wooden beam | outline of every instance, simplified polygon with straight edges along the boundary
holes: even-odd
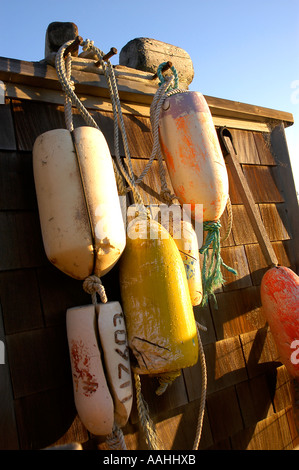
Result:
[[[38,62],[30,62],[0,57],[0,80],[13,84],[34,86],[48,89],[61,90],[55,68],[44,61]],[[234,120],[253,121],[259,123],[274,123],[278,121],[282,122],[286,128],[295,122],[291,113],[239,102],[204,95],[213,116],[217,116],[219,126],[220,117]],[[121,101],[140,103],[150,105],[159,85],[152,80],[153,74],[148,73],[118,65],[114,69]],[[75,58],[72,68],[72,75],[76,88],[76,93],[86,95],[105,98],[109,98],[109,91],[103,71],[95,66],[93,61],[86,59]]]
[[[237,159],[230,132],[224,128],[220,129],[220,134],[227,153],[225,158],[230,170],[236,186],[246,209],[255,234],[261,247],[262,251],[267,263],[270,267],[278,265],[278,261],[261,218],[258,206],[256,205],[248,184],[240,164]]]

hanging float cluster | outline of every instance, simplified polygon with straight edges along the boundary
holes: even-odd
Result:
[[[172,66],[173,76],[165,80],[162,75],[163,63],[158,70],[160,85],[151,107],[151,120],[154,144],[152,155],[142,174],[136,179],[133,174],[113,68],[105,55],[88,40],[83,43],[84,51],[90,51],[97,56],[106,76],[113,107],[115,146],[119,170],[113,161],[103,134],[75,94],[71,78],[71,41],[62,46],[56,56],[56,70],[65,94],[66,129],[53,130],[39,136],[35,143],[33,153],[35,182],[44,246],[49,260],[59,269],[73,278],[82,280],[84,289],[92,295],[92,304],[68,309],[66,317],[67,330],[72,370],[75,401],[79,416],[88,430],[96,435],[108,435],[107,441],[118,436],[124,449],[121,428],[126,424],[131,411],[133,391],[131,369],[137,385],[139,373],[157,377],[160,385],[156,393],[161,394],[183,369],[197,363],[199,356],[201,361],[203,386],[199,431],[194,444],[197,449],[201,430],[205,398],[206,376],[204,356],[199,334],[192,307],[202,303],[212,291],[214,283],[211,279],[218,278],[222,263],[219,242],[219,220],[226,206],[228,195],[228,182],[225,166],[210,112],[202,94],[179,90],[176,72]],[[161,180],[161,194],[169,206],[176,197],[180,205],[191,206],[190,221],[174,218],[169,227],[152,218],[149,210],[144,206],[138,187],[156,157],[159,163]],[[203,281],[202,287],[198,240],[191,221],[196,217],[195,207],[198,203],[203,205],[203,222],[213,224],[213,235],[205,241]],[[101,278],[120,261],[120,284],[122,304],[107,299]],[[132,190],[138,216],[126,228],[118,195],[124,195]],[[74,130],[71,117],[72,105],[77,107],[88,125]],[[124,168],[118,150],[118,124],[120,127],[125,149],[128,171]],[[164,157],[175,193],[171,195],[165,181]],[[146,408],[138,392],[137,405],[140,417]],[[207,267],[207,251],[211,243],[213,252],[211,265]],[[155,448],[149,431],[145,431],[149,447]],[[148,415],[146,427],[152,426]],[[216,258],[216,268],[211,266]],[[97,293],[102,301],[97,303]]]

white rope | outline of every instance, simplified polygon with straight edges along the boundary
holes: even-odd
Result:
[[[70,54],[69,53],[65,61],[64,57],[64,53],[66,49],[73,41],[72,40],[65,43],[59,50],[56,55],[55,60],[55,64],[57,75],[63,90],[65,93],[66,113],[66,124],[68,129],[71,130],[74,128],[70,126],[70,117],[69,115],[72,103],[76,107],[87,124],[88,125],[97,129],[100,130],[99,126],[97,124],[75,93],[75,89],[74,82],[70,80],[70,70],[66,71],[66,67],[70,68],[71,61],[69,58]],[[113,159],[112,160],[113,166],[119,192],[122,195],[126,193],[124,186],[123,179]]]
[[[83,50],[85,51],[92,50],[98,57],[104,72],[110,93],[114,118],[114,142],[116,158],[119,166],[133,194],[134,200],[138,206],[139,212],[148,216],[148,212],[144,206],[144,204],[136,185],[132,164],[128,142],[121,108],[121,104],[118,91],[114,70],[109,60],[105,61],[103,59],[104,54],[101,50],[94,46],[93,41],[87,40],[83,42]],[[119,143],[119,133],[118,124],[119,122],[124,147],[126,160],[128,167],[128,171],[124,168],[122,160],[120,156]]]
[[[196,431],[196,435],[193,446],[192,450],[198,450],[202,432],[204,415],[207,390],[207,371],[204,351],[199,331],[201,329],[206,331],[206,328],[201,325],[196,321],[197,327],[197,333],[199,349],[199,358],[201,365],[201,376],[202,380],[201,387],[201,391],[200,406],[199,410],[197,427]]]

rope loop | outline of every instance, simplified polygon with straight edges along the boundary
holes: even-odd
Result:
[[[96,306],[97,302],[96,294],[99,294],[102,303],[107,303],[107,298],[104,286],[102,284],[101,280],[98,276],[94,275],[90,275],[84,280],[83,284],[83,288],[85,292],[86,292],[92,296],[92,303]]]

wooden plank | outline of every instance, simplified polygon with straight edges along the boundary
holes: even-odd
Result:
[[[243,421],[246,428],[272,415],[274,411],[271,399],[272,397],[268,385],[267,379],[265,375],[260,375],[245,382],[236,385],[237,394],[240,405]]]
[[[250,190],[251,185],[248,182],[242,171],[241,166],[237,161],[234,149],[230,137],[227,135],[223,135],[222,139],[227,151],[226,161],[230,167],[235,182],[238,186],[238,190],[241,195],[253,228],[266,260],[269,265],[277,265],[277,260],[275,254],[268,238],[268,236],[261,219],[260,214],[255,204],[256,201]],[[261,168],[254,165],[246,165],[246,168]],[[267,184],[266,180],[263,184]]]
[[[41,328],[44,324],[40,301],[39,288],[37,281],[36,274],[34,269],[21,270],[0,272],[0,294],[3,311],[3,317],[7,336],[8,335],[19,332],[37,328]]]
[[[12,269],[26,268],[42,266],[48,263],[43,246],[39,223],[38,214],[34,212],[2,212],[0,214],[0,240],[1,244],[0,259],[0,271]]]
[[[156,377],[150,377],[146,375],[140,375],[141,383],[141,392],[148,406],[150,417],[153,418],[162,414],[166,411],[174,410],[179,407],[188,403],[188,399],[182,373],[161,396],[157,396],[155,393],[159,385],[158,381]],[[136,404],[136,397],[134,393],[134,398],[132,410],[130,417],[130,423],[134,424],[138,422],[139,420]]]
[[[211,430],[214,442],[218,442],[236,433],[241,429],[243,429],[243,424],[237,397],[235,387],[230,387],[223,390],[219,391],[212,394],[207,397],[207,406]]]
[[[216,294],[218,309],[211,301],[211,306],[213,321],[215,327],[218,340],[230,338],[240,334],[261,328],[265,325],[265,320],[262,314],[261,309],[260,288],[256,286],[249,286],[251,287]]]
[[[239,403],[240,403],[241,412],[243,421],[246,428],[251,426],[273,414],[274,411],[271,399],[272,398],[268,387],[266,375],[260,375],[249,380],[236,385],[236,389]]]
[[[36,329],[7,336],[7,345],[10,362],[11,376],[15,399],[20,398],[25,396],[61,386],[71,383],[71,377],[68,346],[65,332],[65,328],[61,327]]]
[[[154,419],[156,426],[158,436],[161,441],[162,445],[161,449],[166,450],[191,450],[194,442],[198,420],[198,416],[200,404],[198,399],[187,405],[180,407],[170,414],[165,412],[163,418],[158,421]],[[205,410],[201,440],[200,441],[199,450],[204,449],[213,443],[207,412],[207,410]]]
[[[276,165],[276,162],[273,155],[271,151],[270,132],[265,133],[259,132],[253,132],[253,135],[258,153],[259,159],[261,164],[264,165]]]
[[[221,249],[221,255],[223,260],[225,264],[231,267],[237,271],[236,275],[228,271],[224,268],[222,268],[223,277],[225,281],[223,285],[223,290],[228,291],[248,287],[252,285],[249,268],[243,244],[239,246],[225,247]]]
[[[0,210],[29,210],[36,209],[36,198],[34,186],[32,164],[32,158],[30,154],[15,152],[4,152],[0,151]]]
[[[231,172],[230,167],[227,163],[226,165],[227,173],[228,174],[229,190],[229,194],[231,201],[231,205],[238,204],[242,204],[243,202],[241,194],[238,189],[238,187],[234,179],[234,174]]]
[[[292,114],[254,105],[239,102],[220,98],[213,97],[205,95],[205,99],[206,99],[211,111],[211,113],[220,116],[238,117],[240,119],[248,119],[250,115],[250,119],[258,121],[283,121],[286,126],[291,125],[294,121]]]
[[[258,375],[265,373],[274,369],[281,365],[278,351],[272,335],[268,327],[265,327],[258,330],[245,333],[240,335],[240,339],[246,363],[246,367],[249,377],[252,378]]]
[[[282,125],[278,124],[273,130],[271,134],[271,143],[272,149],[277,165],[273,170],[274,179],[279,190],[287,204],[288,214],[288,218],[292,235],[291,249],[292,257],[292,261],[295,265],[295,270],[299,275],[299,226],[298,222],[299,218],[299,207],[290,160],[285,133]]]
[[[62,90],[54,90],[32,86],[27,86],[23,84],[16,84],[6,83],[6,96],[13,99],[26,100],[41,101],[45,103],[50,103],[60,105],[64,105],[64,92]],[[110,98],[106,98],[85,94],[83,95],[78,93],[77,95],[81,102],[82,102],[86,109],[103,112],[112,112],[112,104]],[[141,103],[127,103],[121,102],[122,113],[124,113],[149,117],[150,114],[148,105],[144,105]]]
[[[72,387],[58,387],[51,390],[33,394],[16,400],[16,411],[20,440],[20,448],[23,450],[37,450],[57,444],[62,444],[68,442],[80,442],[84,443],[88,438],[88,433],[78,418],[74,404]]]
[[[288,446],[288,442],[282,434],[282,430],[286,428],[286,414],[284,410],[283,411],[272,415],[269,417],[246,429],[231,437],[232,443],[233,450],[285,450]]]
[[[254,285],[260,285],[262,278],[265,273],[269,268],[265,260],[262,252],[260,246],[256,244],[246,245],[245,248],[247,258],[250,270],[252,281]],[[289,267],[295,270],[295,267],[291,261],[291,256],[292,254],[290,250],[291,246],[289,245],[290,239],[285,241],[280,241],[271,243],[277,259],[279,265]]]
[[[0,303],[0,346],[1,350],[0,371],[0,394],[1,398],[0,403],[0,450],[18,450],[19,448],[17,423],[16,420],[14,406],[14,399],[10,376],[9,361],[7,350],[7,346],[3,321],[2,309]]]
[[[22,84],[58,90],[61,89],[54,67],[41,62],[28,62],[19,60],[0,57],[0,80],[6,81],[11,83]],[[207,101],[212,113],[218,116],[224,116],[261,122],[282,121],[286,125],[292,125],[294,121],[292,114],[287,112],[275,110],[245,103],[213,97],[205,95]],[[150,104],[158,86],[159,85],[151,80],[152,74],[148,74],[121,66],[116,66],[115,69],[117,81],[121,99],[135,102]],[[101,71],[92,67],[93,74],[89,71],[73,70],[72,77],[76,84],[76,92],[91,95],[99,96],[107,98],[109,94],[105,77],[101,75]]]
[[[64,325],[65,321],[66,309],[91,303],[91,299],[89,295],[83,291],[83,285],[81,281],[71,278],[49,263],[48,265],[37,269],[37,277],[40,294],[40,300],[43,312],[45,324],[47,326]],[[110,291],[104,277],[103,282],[109,300],[110,296]],[[117,296],[113,296],[113,300],[117,300]]]
[[[238,337],[234,337],[211,344],[205,345],[204,348],[206,360],[208,383],[207,393],[210,394],[227,388],[246,379],[247,377],[244,360],[240,343]],[[201,366],[199,361],[197,364],[190,368],[184,370],[184,376],[188,377],[187,388],[188,396],[190,401],[200,398],[201,394]]]
[[[232,205],[233,219],[234,223],[232,229],[234,239],[236,245],[248,244],[257,242],[257,238],[251,223],[247,210],[243,204]],[[258,207],[255,209],[258,210]]]
[[[36,138],[41,134],[52,129],[66,128],[64,114],[64,107],[39,102],[27,101],[21,101],[13,100],[12,103],[18,148],[21,150],[31,151]]]
[[[269,237],[270,241],[286,240],[291,238],[291,237],[288,219],[288,209],[286,203],[272,204],[259,204],[259,207],[261,214],[262,219]]]
[[[251,191],[255,203],[277,203],[284,202],[284,199],[277,186],[273,177],[274,168],[269,166],[262,165],[258,166],[254,165],[241,165],[248,185]]]
[[[62,105],[64,104],[64,93],[61,91],[20,84],[16,84],[6,83],[6,93],[7,97],[17,99],[23,99],[39,101]],[[254,121],[249,119],[242,119],[213,115],[212,117],[215,126],[225,126],[229,128],[255,131],[265,133],[270,132],[271,125],[265,122]],[[110,99],[86,94],[83,95],[78,93],[78,97],[87,109],[108,112],[112,112],[112,105]],[[123,114],[135,115],[149,117],[150,115],[150,106],[145,104],[132,102],[128,103],[121,101],[121,108]]]
[[[272,400],[275,408],[276,412],[280,411],[288,407],[294,403],[294,395],[291,378],[286,369],[284,365],[282,365],[273,372],[268,379],[271,385],[273,392]]]
[[[254,164],[260,164],[260,160],[256,146],[253,133],[249,131],[230,129],[236,151],[237,158],[239,163]]]
[[[13,121],[9,102],[6,104],[1,104],[0,109],[0,120],[1,124],[0,129],[0,150],[16,150],[16,141],[15,137]]]

